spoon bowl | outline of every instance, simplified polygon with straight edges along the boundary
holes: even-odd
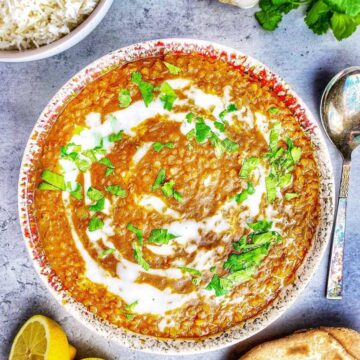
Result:
[[[327,298],[332,299],[342,299],[343,277],[343,264],[345,233],[347,199],[348,195],[352,151],[360,144],[360,67],[350,67],[340,72],[330,81],[325,90],[321,100],[320,111],[322,123],[329,138],[337,148],[343,157],[343,164],[337,213],[334,230],[330,263],[328,276],[327,293]]]

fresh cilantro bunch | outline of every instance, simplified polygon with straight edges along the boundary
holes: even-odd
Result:
[[[340,41],[348,37],[353,34],[360,23],[360,0],[260,0],[259,6],[262,9],[255,14],[256,18],[260,24],[265,30],[272,31],[277,28],[282,19],[283,15],[300,6],[306,5],[307,9],[305,18],[305,22],[310,29],[315,33],[319,35],[326,33],[330,28],[338,41]]]

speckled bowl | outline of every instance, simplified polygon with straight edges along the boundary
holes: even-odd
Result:
[[[165,39],[145,42],[129,46],[115,51],[92,63],[77,74],[62,87],[46,107],[36,123],[26,147],[20,172],[18,195],[19,207],[19,216],[24,239],[35,267],[41,278],[54,296],[66,310],[93,331],[126,347],[153,353],[182,354],[205,352],[233,344],[251,336],[263,329],[278,318],[294,301],[309,281],[321,259],[330,236],[334,213],[334,177],[328,152],[322,135],[314,118],[300,98],[290,89],[288,85],[261,63],[233,49],[209,42],[184,39]],[[141,335],[119,328],[99,319],[84,307],[69,296],[55,273],[48,264],[41,246],[34,213],[35,171],[41,148],[52,126],[65,106],[88,84],[119,65],[142,58],[162,54],[169,52],[196,53],[215,58],[219,58],[235,67],[239,71],[247,73],[256,80],[267,85],[292,112],[312,142],[320,170],[321,184],[321,211],[320,222],[309,252],[297,272],[295,282],[283,289],[275,301],[259,315],[221,333],[200,340],[162,339]]]

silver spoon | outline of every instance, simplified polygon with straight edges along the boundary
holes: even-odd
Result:
[[[327,286],[327,299],[341,299],[343,287],[343,263],[345,232],[346,212],[351,164],[351,153],[360,143],[360,67],[350,67],[337,74],[330,82],[327,86],[322,97],[320,108],[321,118],[324,127],[328,136],[343,156],[342,176],[340,186],[340,190],[337,213],[334,230]]]

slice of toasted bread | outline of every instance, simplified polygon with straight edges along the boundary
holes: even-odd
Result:
[[[360,334],[352,330],[344,328],[319,328],[297,333],[280,339],[264,343],[252,349],[240,359],[243,360],[267,360],[271,359],[284,360],[360,360]]]

